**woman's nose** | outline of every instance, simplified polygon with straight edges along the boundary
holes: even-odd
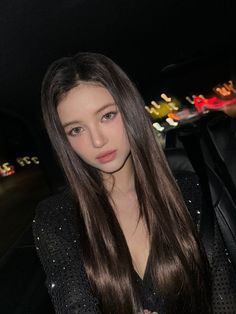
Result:
[[[98,148],[103,146],[108,142],[108,138],[104,131],[100,128],[98,127],[91,129],[90,132],[90,136],[92,144],[95,148]]]

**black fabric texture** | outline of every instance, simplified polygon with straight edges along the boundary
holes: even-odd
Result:
[[[54,195],[39,203],[36,209],[36,214],[33,223],[33,232],[36,250],[41,262],[46,275],[46,286],[55,310],[56,314],[91,314],[102,313],[97,297],[92,293],[84,267],[81,259],[80,236],[77,228],[75,224],[75,210],[70,192],[67,187],[61,194]],[[211,264],[213,277],[213,308],[215,314],[231,314],[236,313],[236,277],[219,230],[215,221],[214,231],[215,230],[213,255]],[[183,172],[180,174],[176,174],[176,180],[182,192],[185,201],[198,230],[199,228],[201,213],[201,188],[196,175],[190,172]],[[136,274],[138,284],[140,292],[140,298],[144,308],[159,314],[164,314],[165,312],[163,304],[158,294],[153,287],[148,263],[143,280]]]

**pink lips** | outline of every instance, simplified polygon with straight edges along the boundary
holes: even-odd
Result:
[[[115,159],[116,155],[116,150],[111,150],[113,151],[108,151],[100,154],[95,158],[101,163],[106,163],[111,161]]]

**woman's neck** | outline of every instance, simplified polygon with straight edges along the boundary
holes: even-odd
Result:
[[[134,177],[134,173],[132,159],[130,154],[122,168],[115,172],[111,174],[105,173],[103,173],[104,184],[108,192],[111,196],[115,196],[124,195],[135,191]]]

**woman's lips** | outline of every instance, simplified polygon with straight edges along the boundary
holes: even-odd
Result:
[[[101,163],[106,163],[111,161],[115,159],[116,155],[116,150],[112,150],[114,151],[110,151],[97,155],[99,156],[95,158]]]

